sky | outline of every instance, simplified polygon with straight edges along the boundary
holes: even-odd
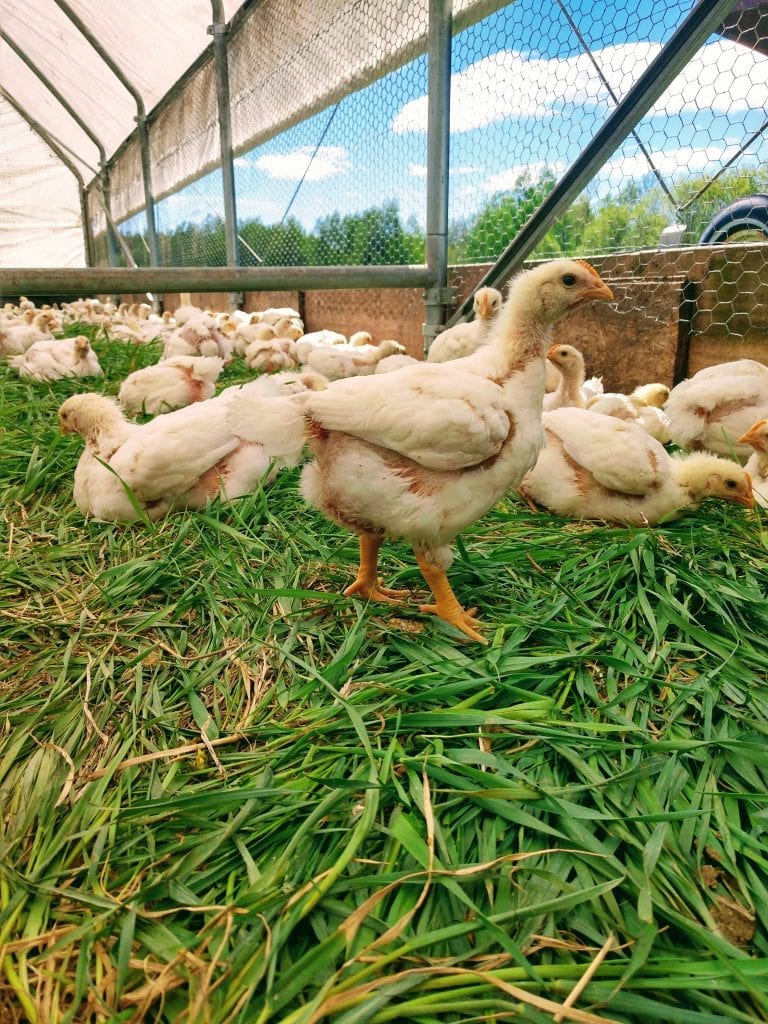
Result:
[[[556,0],[519,0],[455,36],[453,44],[451,101],[450,220],[470,219],[492,195],[509,190],[525,172],[535,180],[545,166],[561,174],[589,142],[619,100],[658,53],[692,5],[685,0],[664,4],[636,0],[634,5],[603,0],[571,0],[569,11],[583,38],[580,42]],[[423,56],[236,160],[237,211],[239,220],[257,218],[269,225],[293,216],[308,230],[335,210],[345,215],[396,200],[402,217],[424,225],[426,189],[427,67]],[[587,189],[598,200],[632,180],[648,181],[651,169],[638,144],[640,138],[670,185],[688,173],[717,171],[763,123],[768,92],[768,59],[736,43],[714,35],[689,64],[605,166]],[[185,220],[196,221],[222,213],[218,172],[158,204],[158,224],[164,231]],[[768,149],[762,136],[735,165],[741,168],[765,161]]]

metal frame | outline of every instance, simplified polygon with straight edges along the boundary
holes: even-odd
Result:
[[[425,265],[403,266],[291,267],[234,268],[226,267],[164,268],[24,268],[0,269],[0,292],[7,294],[39,294],[53,291],[59,294],[81,294],[84,290],[92,293],[191,292],[326,290],[340,288],[428,288],[434,286],[436,279],[435,272]]]
[[[425,293],[424,352],[428,351],[431,343],[443,325],[445,308],[452,294],[447,291],[448,275],[448,210],[452,13],[452,0],[430,0],[428,35],[428,92],[426,232],[426,264],[436,275],[436,284]]]
[[[228,268],[205,268],[56,270],[0,270],[0,288],[7,293],[138,291],[222,291],[386,287],[425,287],[425,350],[442,325],[445,307],[449,302],[447,253],[451,54],[452,0],[429,0],[428,55],[427,221],[425,265],[407,267],[237,268],[236,206],[229,101],[227,39],[245,23],[246,5],[226,26],[220,0],[212,0],[212,44],[154,108],[153,117],[183,88],[190,75],[212,58],[215,63],[225,209]],[[564,212],[714,30],[722,24],[734,7],[737,0],[699,0],[660,52],[520,231],[477,287],[501,285],[521,266],[532,250]],[[64,0],[54,0],[135,99],[151,264],[160,267],[151,183],[147,116],[141,96]],[[473,296],[469,296],[447,323],[453,324],[470,318]],[[48,131],[37,127],[54,152],[72,168]],[[127,139],[106,164],[107,170],[128,143]],[[89,254],[93,251],[92,239],[87,233]],[[499,0],[489,0],[489,7],[496,8]]]

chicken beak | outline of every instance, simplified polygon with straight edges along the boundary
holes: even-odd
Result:
[[[614,300],[614,296],[612,291],[605,283],[600,281],[588,289],[582,294],[585,301],[605,301],[610,302]]]
[[[754,509],[755,502],[752,485],[751,477],[747,474],[746,478],[747,490],[747,494],[734,497],[733,500],[737,503],[741,504],[750,509]]]
[[[744,444],[757,447],[763,447],[762,442],[760,438],[752,432],[751,428],[739,438],[737,442],[739,444]]]

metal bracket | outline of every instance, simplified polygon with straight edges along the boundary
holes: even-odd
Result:
[[[424,301],[431,304],[447,305],[451,305],[455,300],[457,289],[450,287],[435,287],[426,289],[423,294]]]

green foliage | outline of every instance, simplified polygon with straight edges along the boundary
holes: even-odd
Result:
[[[758,170],[728,171],[714,183],[703,175],[691,176],[675,184],[675,194],[682,209],[677,214],[658,182],[643,186],[633,183],[623,186],[616,195],[597,201],[583,194],[571,205],[532,252],[534,259],[655,248],[665,227],[678,216],[687,225],[682,244],[695,244],[714,214],[733,200],[763,190],[765,176]],[[258,219],[244,221],[239,227],[241,265],[287,266],[390,265],[423,263],[425,256],[424,233],[413,218],[404,226],[396,202],[392,202],[355,214],[332,213],[318,220],[312,231],[307,231],[292,217],[284,223],[265,225]],[[546,167],[535,182],[528,174],[520,175],[511,191],[494,195],[470,220],[449,226],[449,263],[493,262],[554,188],[557,179],[553,170]],[[210,215],[200,224],[183,223],[170,232],[160,233],[161,262],[169,266],[225,266],[226,248],[223,221]],[[147,247],[143,235],[127,235],[127,241],[138,265],[147,264]],[[706,185],[706,190],[699,199],[692,198]]]
[[[627,529],[569,522],[528,509],[512,494],[461,537],[450,576],[459,598],[477,605],[490,645],[467,645],[450,627],[418,612],[426,590],[405,545],[386,544],[381,569],[386,581],[414,592],[401,610],[342,597],[356,567],[357,541],[305,505],[297,493],[297,470],[283,471],[270,487],[232,503],[173,515],[149,528],[84,521],[72,503],[72,476],[83,442],[58,432],[57,407],[85,387],[114,395],[127,372],[156,361],[160,347],[107,342],[90,328],[106,379],[35,384],[0,366],[0,552],[0,791],[3,803],[0,861],[0,1018],[12,1021],[256,1024],[514,1021],[550,1024],[561,1007],[564,1020],[741,1024],[768,1020],[768,761],[768,621],[765,513],[712,505],[660,529]],[[223,387],[248,378],[240,362],[225,369]]]

